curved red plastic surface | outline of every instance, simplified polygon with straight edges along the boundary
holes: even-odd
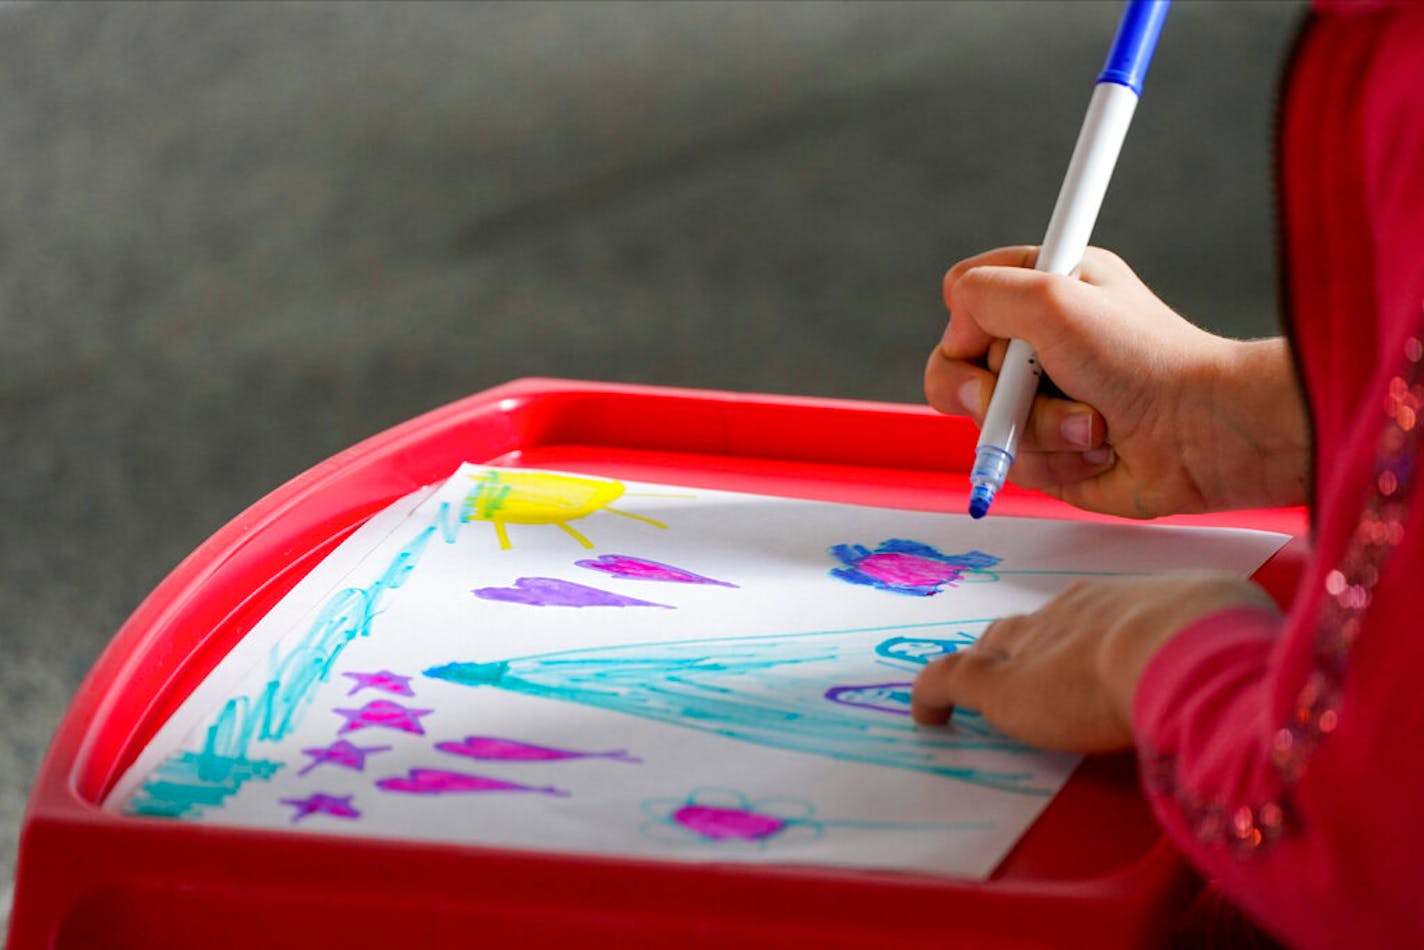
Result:
[[[240,638],[306,573],[367,518],[404,494],[442,479],[463,461],[546,467],[654,481],[912,509],[963,511],[976,431],[969,421],[901,405],[533,379],[511,383],[450,404],[364,441],[281,486],[224,527],[180,564],[140,606],[99,658],[60,725],[34,788],[23,830],[10,947],[383,946],[412,940],[505,946],[575,939],[583,946],[643,944],[689,946],[943,946],[948,937],[1001,946],[1055,946],[1066,933],[1092,934],[1096,946],[1135,945],[1164,933],[1197,886],[1194,877],[1161,836],[1138,792],[1132,759],[1089,759],[987,882],[821,869],[701,866],[204,826],[112,814],[98,804],[162,722]],[[1293,509],[1174,519],[1178,523],[1225,524],[1304,533],[1303,511]],[[1053,500],[1008,486],[995,504],[999,514],[1089,518]],[[1305,548],[1298,538],[1257,575],[1283,601],[1294,583]]]

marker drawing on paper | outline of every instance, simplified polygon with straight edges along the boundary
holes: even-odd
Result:
[[[958,708],[945,727],[917,727],[907,715],[911,683],[926,663],[972,645],[994,617],[1034,609],[1078,577],[1210,566],[1249,574],[1284,540],[1252,532],[994,519],[874,508],[619,481],[590,475],[465,465],[443,482],[409,495],[359,528],[259,621],[162,725],[103,805],[130,815],[253,827],[682,860],[775,861],[986,876],[1068,778],[1077,758],[1034,750],[1001,735],[973,710]]]

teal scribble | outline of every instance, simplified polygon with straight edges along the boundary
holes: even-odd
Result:
[[[884,658],[922,666],[939,657],[951,654],[976,642],[977,637],[965,631],[956,631],[946,638],[910,637],[899,636],[884,640],[876,645],[875,652]]]
[[[269,780],[282,766],[280,762],[223,757],[207,754],[185,752],[171,757],[160,765],[126,808],[130,814],[157,817],[196,817],[203,806],[219,806],[244,783],[253,778]]]
[[[475,480],[476,489],[465,498],[461,516],[461,521],[468,522],[474,520],[493,520],[493,516],[502,509],[506,498],[513,489],[514,485],[501,483],[500,474],[494,471],[487,471],[483,476]]]
[[[453,663],[425,670],[425,675],[465,685],[493,687],[527,695],[595,707],[789,751],[931,773],[1001,789],[1044,795],[1053,790],[1035,782],[1032,771],[982,768],[960,753],[996,752],[1010,756],[1038,756],[1037,751],[990,729],[978,716],[960,717],[947,729],[921,728],[901,717],[827,701],[826,691],[874,659],[888,629],[949,628],[953,636],[991,620],[785,635],[698,640],[565,651],[484,663]]]
[[[343,589],[330,597],[301,639],[292,646],[275,645],[269,657],[270,677],[255,694],[234,696],[226,701],[205,731],[201,750],[177,752],[158,767],[125,808],[132,814],[198,817],[204,808],[219,807],[246,782],[254,778],[269,779],[281,765],[247,757],[254,742],[278,742],[298,727],[319,686],[330,678],[335,664],[345,647],[357,638],[368,636],[386,595],[400,588],[407,580],[430,541],[438,533],[445,543],[454,543],[461,521],[450,516],[449,503],[442,504],[432,520],[395,554],[378,579],[366,587]]]

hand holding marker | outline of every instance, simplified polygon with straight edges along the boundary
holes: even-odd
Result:
[[[1080,264],[1141,91],[1141,87],[1171,0],[1128,0],[1105,66],[1100,73],[1038,256],[1036,270],[1065,276]],[[1012,339],[1008,346],[981,429],[972,471],[969,513],[975,519],[983,517],[1006,480],[1042,374],[1033,348],[1022,339]]]

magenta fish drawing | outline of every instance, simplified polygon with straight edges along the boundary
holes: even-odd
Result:
[[[468,736],[459,741],[447,741],[436,743],[435,748],[442,752],[478,760],[490,760],[508,762],[556,762],[580,759],[601,759],[632,763],[643,761],[624,750],[590,752],[559,748],[488,736]]]

